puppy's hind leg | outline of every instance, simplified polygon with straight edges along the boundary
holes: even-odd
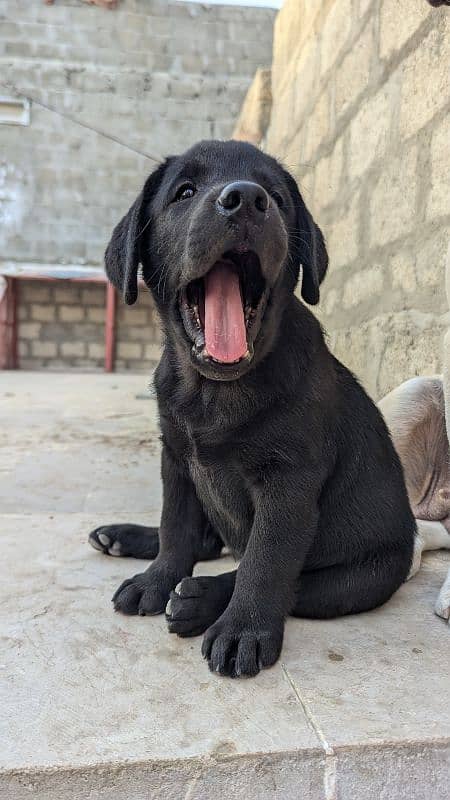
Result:
[[[118,524],[112,525],[100,526],[90,533],[88,541],[93,548],[111,556],[151,560],[157,557],[159,550],[159,539],[158,528],[132,524]],[[208,560],[220,557],[223,546],[223,542],[211,526],[207,523],[201,540],[197,560]]]
[[[158,528],[131,524],[117,524],[98,527],[90,533],[88,541],[93,548],[107,555],[153,560],[158,554],[159,546]]]
[[[415,538],[413,559],[410,571],[408,576],[408,580],[414,576],[420,569],[422,553],[428,551],[439,549],[450,549],[450,535],[442,522],[417,519],[417,534]]]

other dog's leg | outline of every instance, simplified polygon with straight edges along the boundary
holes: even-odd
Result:
[[[93,548],[102,552],[107,555],[151,560],[157,557],[159,550],[159,537],[158,528],[131,524],[114,524],[96,528],[89,536],[89,542]],[[224,542],[207,522],[200,544],[197,560],[209,560],[220,557]]]
[[[391,432],[394,443],[402,461],[409,497],[418,528],[409,578],[416,574],[420,567],[422,552],[442,548],[450,549],[450,496],[449,439],[448,432],[450,421],[450,333],[446,334],[444,345],[444,379],[427,377],[412,379],[399,386],[379,403]],[[435,605],[435,613],[448,619],[450,602],[450,580],[448,576]]]
[[[442,617],[450,622],[450,568],[446,579],[439,593],[438,598],[435,605],[435,612],[438,616]]]
[[[166,616],[169,632],[176,633],[182,637],[195,636],[202,633],[217,620],[226,608],[232,596],[236,577],[236,570],[216,576],[185,577],[171,593],[166,609]]]
[[[386,602],[405,579],[405,555],[401,552],[385,553],[361,563],[334,566],[302,573],[298,581],[295,602],[291,610],[291,615],[308,618],[325,619],[368,611]]]
[[[190,575],[200,552],[203,535],[207,522],[189,475],[184,465],[164,443],[162,454],[163,505],[159,535],[160,546],[157,557],[146,571],[138,574],[122,583],[112,598],[115,609],[126,614],[156,614],[164,611],[171,591],[183,577]]]
[[[417,519],[417,534],[415,538],[413,559],[410,571],[408,576],[408,580],[414,576],[420,568],[422,552],[445,548],[450,550],[450,535],[445,527],[441,522]]]

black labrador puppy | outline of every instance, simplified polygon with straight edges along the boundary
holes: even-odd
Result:
[[[127,614],[156,614],[166,610],[169,631],[188,637],[206,631],[202,651],[212,670],[231,676],[252,675],[274,663],[280,654],[286,615],[325,619],[365,611],[384,603],[407,577],[412,558],[415,523],[408,501],[402,469],[381,415],[351,373],[328,351],[320,324],[294,293],[302,266],[301,295],[308,304],[316,304],[328,261],[323,236],[307,209],[293,178],[277,161],[245,142],[203,141],[181,156],[169,158],[149,176],[139,197],[115,229],[105,254],[107,275],[130,305],[137,300],[139,263],[159,311],[165,335],[164,349],[155,376],[162,436],[163,509],[159,530],[130,525],[110,525],[91,533],[91,545],[111,554],[155,559],[148,569],[123,583],[112,598],[116,609]],[[218,556],[225,543],[240,560],[237,570],[213,577],[191,577],[195,562]]]

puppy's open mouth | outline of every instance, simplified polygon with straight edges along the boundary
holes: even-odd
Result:
[[[203,360],[210,360],[223,365],[239,363],[243,360],[251,360],[253,353],[253,344],[260,327],[267,301],[268,293],[257,254],[251,251],[240,253],[231,251],[224,254],[211,268],[205,276],[192,282],[181,292],[179,300],[181,316],[187,334],[194,344],[195,356]]]

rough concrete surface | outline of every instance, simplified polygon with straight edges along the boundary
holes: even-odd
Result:
[[[447,800],[450,777],[449,628],[433,614],[433,602],[448,567],[449,554],[439,553],[427,557],[419,574],[379,611],[335,621],[288,620],[281,662],[251,681],[232,681],[210,674],[200,656],[200,639],[181,640],[167,633],[163,617],[128,618],[112,613],[110,598],[119,581],[145,568],[145,561],[106,558],[88,547],[87,534],[96,525],[119,519],[157,523],[160,505],[159,452],[155,399],[136,399],[147,390],[144,376],[64,375],[5,371],[0,375],[1,509],[2,580],[0,591],[0,800],[124,800],[295,799],[310,800]],[[233,566],[230,558],[198,565],[197,572],[222,571]]]

